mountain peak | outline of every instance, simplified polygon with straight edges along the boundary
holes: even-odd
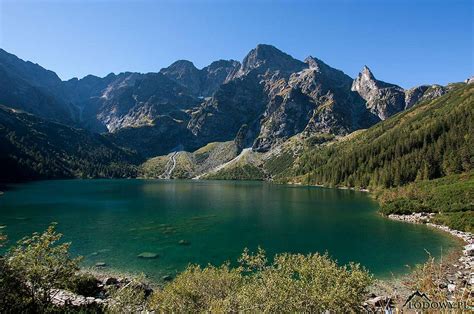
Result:
[[[193,71],[197,70],[197,69],[191,61],[185,60],[178,60],[174,62],[171,65],[166,68],[161,69],[160,72],[181,71]]]
[[[262,72],[268,70],[279,71],[283,73],[295,72],[300,70],[305,67],[305,64],[271,45],[265,44],[258,44],[255,48],[250,51],[245,57],[242,62],[242,66],[236,75],[238,77],[248,74],[251,70],[259,68],[263,70]]]
[[[365,64],[362,70],[359,75],[360,76],[361,76],[368,80],[375,80],[375,78],[372,72],[368,66],[366,65]]]
[[[405,106],[405,93],[403,89],[396,85],[387,83],[376,79],[370,69],[365,65],[362,70],[354,81],[351,87],[351,90],[357,92],[366,102],[366,106],[370,111],[378,116],[382,121],[394,114],[403,110]]]

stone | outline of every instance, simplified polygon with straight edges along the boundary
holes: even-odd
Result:
[[[166,275],[161,278],[163,281],[171,281],[173,279],[171,275]]]
[[[470,244],[469,244],[465,246],[464,247],[464,252],[463,250],[464,255],[469,256],[474,256],[474,244],[472,243]]]
[[[137,257],[143,259],[155,259],[159,257],[159,254],[151,252],[142,252],[144,253],[140,253]]]
[[[388,303],[386,302],[390,302],[390,298],[383,296],[377,296],[379,297],[375,297],[368,300],[365,302],[373,306],[377,307],[382,306],[384,306]]]
[[[453,293],[456,289],[456,285],[454,284],[448,284],[447,287],[449,292]]]

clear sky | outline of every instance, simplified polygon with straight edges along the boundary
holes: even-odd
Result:
[[[271,44],[299,59],[312,55],[354,77],[366,63],[377,78],[406,87],[427,83],[446,83],[465,79],[474,74],[473,46],[474,12],[472,0],[391,0],[275,1],[265,0],[243,1],[216,0],[172,1],[118,0],[52,1],[0,0],[0,47],[24,59],[32,61],[56,72],[63,79],[91,74],[103,76],[111,72],[131,71],[148,72],[157,71],[178,59],[189,59],[200,68],[217,59],[235,59],[241,61],[248,51],[260,43]]]

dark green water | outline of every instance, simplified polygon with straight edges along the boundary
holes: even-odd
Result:
[[[341,263],[352,261],[360,262],[379,277],[406,272],[406,266],[425,261],[427,257],[426,250],[436,256],[458,245],[454,240],[437,231],[422,226],[390,221],[376,214],[377,206],[367,194],[346,190],[327,189],[314,187],[293,187],[254,182],[118,180],[67,180],[62,181],[44,181],[15,186],[0,197],[0,225],[6,225],[3,231],[14,241],[35,231],[43,231],[51,221],[59,222],[58,230],[64,234],[67,241],[72,241],[72,252],[85,256],[84,265],[93,265],[97,262],[105,262],[113,269],[128,272],[142,272],[154,278],[182,270],[188,263],[219,264],[227,260],[235,261],[245,247],[255,250],[259,244],[270,254],[281,252],[327,252]],[[143,252],[154,252],[161,256],[156,259],[140,259],[136,256]],[[190,245],[186,246],[177,244],[181,240],[189,241]]]

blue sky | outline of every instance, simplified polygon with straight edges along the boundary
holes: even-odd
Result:
[[[189,59],[200,68],[217,59],[235,59],[241,61],[248,51],[260,43],[271,44],[299,59],[312,55],[354,77],[366,63],[377,78],[406,87],[427,83],[445,83],[463,80],[473,74],[474,52],[473,34],[474,22],[473,1],[450,0],[350,1],[290,1],[236,1],[220,0],[168,1],[122,0],[48,1],[0,0],[0,47],[24,59],[30,60],[56,72],[63,79],[91,74],[103,76],[111,72],[132,71],[146,72],[157,71],[178,59]]]

